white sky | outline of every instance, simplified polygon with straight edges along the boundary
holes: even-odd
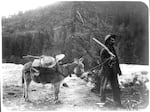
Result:
[[[53,4],[59,1],[63,1],[61,0],[1,0],[0,7],[0,9],[1,13],[0,11],[1,16],[7,16],[15,14],[13,13],[18,13],[19,11],[23,11],[23,12],[31,9],[35,9],[35,8],[47,5]],[[134,1],[142,1],[146,2],[147,5],[149,5],[149,0],[131,0]],[[98,0],[88,0],[90,1],[100,1]],[[110,0],[100,0],[103,1],[112,1]],[[78,0],[79,1],[88,1],[86,0]],[[66,1],[71,1],[69,0],[63,0]],[[125,1],[130,1],[128,0],[122,0]],[[73,0],[73,1],[77,1],[77,0]],[[114,0],[117,1],[119,0]]]
[[[13,13],[18,13],[19,11],[23,11],[23,12],[28,10],[37,8],[43,6],[53,4],[57,2],[58,0],[53,1],[55,0],[1,0],[1,16],[7,16],[15,14]]]

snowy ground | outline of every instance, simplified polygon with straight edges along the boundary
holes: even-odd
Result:
[[[21,74],[21,70],[23,66],[24,65],[8,64],[2,64],[2,69],[1,73],[2,77],[2,85],[3,89],[2,94],[3,109],[20,111],[21,110],[43,110],[41,111],[49,110],[60,111],[64,110],[71,111],[76,111],[81,110],[79,111],[101,110],[114,109],[114,108],[110,106],[107,108],[102,108],[95,104],[99,102],[99,95],[95,94],[90,91],[92,87],[90,84],[79,78],[75,76],[71,77],[67,77],[64,81],[65,82],[70,86],[68,88],[61,86],[60,91],[60,96],[61,104],[54,104],[53,99],[54,99],[53,92],[53,86],[50,84],[48,84],[43,87],[43,85],[32,82],[30,86],[30,92],[29,97],[31,101],[32,102],[25,102],[22,96]],[[138,65],[127,65],[123,64],[122,63],[121,68],[123,75],[119,77],[120,85],[121,83],[122,88],[123,96],[122,94],[123,103],[127,110],[128,109],[140,109],[145,108],[145,107],[148,103],[148,94],[144,92],[150,89],[148,85],[149,81],[148,74],[149,74],[148,70],[149,68],[148,66]],[[145,86],[139,89],[139,85],[138,87],[131,86],[133,87],[125,86],[125,83],[131,83],[136,75],[139,79],[146,82],[146,88],[144,88]],[[107,98],[112,99],[111,93],[110,95],[109,93]],[[132,87],[136,88],[137,89],[132,89]],[[136,102],[137,103],[132,103],[132,102]],[[135,94],[136,92],[136,95],[132,95]],[[139,82],[136,83],[139,84]]]

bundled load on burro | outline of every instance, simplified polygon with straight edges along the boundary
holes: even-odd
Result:
[[[26,70],[31,72],[35,74],[34,75],[38,76],[39,75],[39,71],[36,69],[40,68],[44,68],[42,69],[47,68],[52,68],[56,67],[56,64],[66,56],[63,54],[58,54],[60,55],[56,55],[55,58],[51,56],[44,56],[46,55],[38,56],[33,56],[31,55],[23,56],[23,58],[34,58],[34,59],[31,63],[31,61],[26,64],[25,64],[27,68],[25,68]]]
[[[57,54],[55,58],[51,56],[47,56],[43,55],[38,58],[40,59],[34,59],[33,64],[32,62],[32,66],[36,67],[40,67],[38,66],[42,67],[53,68],[56,64],[56,63],[61,60],[66,56],[63,54],[59,54],[58,56]]]

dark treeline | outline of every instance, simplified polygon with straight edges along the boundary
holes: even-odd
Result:
[[[148,64],[148,15],[148,8],[143,3],[139,2],[61,2],[52,6],[48,6],[34,10],[31,10],[23,13],[21,12],[8,18],[2,17],[2,50],[3,62],[26,63],[22,58],[23,55],[31,54],[32,55],[49,55],[54,56],[63,52],[66,56],[64,61],[69,62],[74,58],[78,58],[84,55],[85,63],[87,68],[91,67],[94,62],[96,56],[101,47],[92,41],[93,36],[102,42],[104,42],[104,38],[107,34],[112,33],[118,35],[117,39],[117,43],[118,43],[116,47],[118,55],[119,55],[120,63],[141,64]]]

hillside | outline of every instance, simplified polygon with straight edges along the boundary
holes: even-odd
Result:
[[[62,53],[66,55],[65,62],[69,62],[74,58],[84,56],[85,60],[86,68],[92,67],[95,59],[94,57],[101,48],[92,41],[91,38],[94,37],[104,43],[104,37],[109,33],[113,33],[118,35],[117,41],[118,45],[116,47],[119,57],[121,63],[144,64],[148,64],[148,8],[143,3],[139,2],[60,2],[52,6],[48,6],[28,11],[23,13],[21,12],[8,18],[2,17],[2,48],[3,62],[24,63],[28,60],[22,59],[22,56],[27,54],[36,55],[51,55],[53,56],[57,54]]]

